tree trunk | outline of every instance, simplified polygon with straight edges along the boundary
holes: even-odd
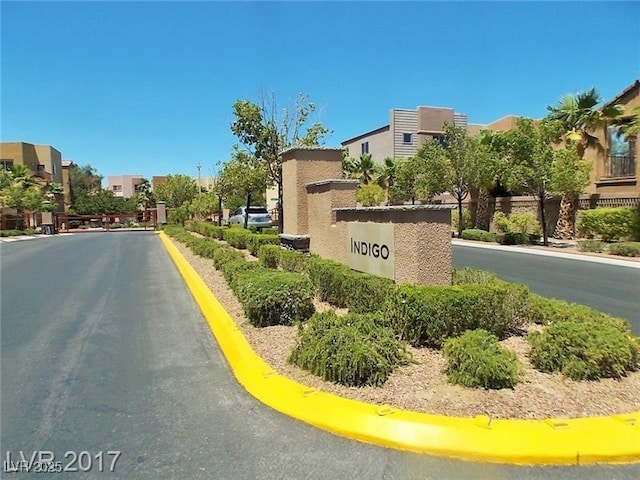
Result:
[[[563,192],[561,196],[559,215],[553,235],[554,238],[566,240],[573,239],[575,235],[575,224],[576,202],[576,196],[571,193]]]
[[[541,219],[543,238],[543,245],[548,247],[548,235],[546,221],[545,198],[544,194],[539,197]]]
[[[488,207],[489,199],[489,191],[483,188],[480,188],[478,194],[476,213],[476,223],[475,227],[481,229],[488,231],[489,229],[489,220],[488,215],[489,205]]]
[[[463,219],[462,202],[462,198],[458,197],[457,201],[458,205],[458,238],[462,238],[463,224]]]
[[[277,207],[278,219],[278,230],[280,234],[284,233],[284,226],[283,203],[283,190],[282,179],[278,183],[278,203]]]
[[[218,226],[222,226],[222,212],[223,214],[222,205],[222,197],[220,196],[218,196]]]
[[[248,211],[251,205],[251,199],[252,195],[251,192],[248,192],[247,194],[247,198],[246,209],[244,217],[244,228],[246,229],[248,225]]]

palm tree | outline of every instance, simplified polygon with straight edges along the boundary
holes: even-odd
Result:
[[[367,153],[360,154],[360,156],[356,164],[355,169],[356,178],[360,180],[362,184],[366,185],[370,183],[373,179],[375,169],[375,165],[371,154]]]
[[[632,110],[632,115],[631,120],[620,125],[620,132],[628,137],[640,134],[640,104]]]
[[[602,99],[594,87],[588,91],[564,96],[555,106],[546,106],[549,111],[548,119],[558,121],[562,125],[564,132],[563,139],[568,143],[575,142],[579,158],[581,161],[587,148],[593,148],[603,152],[603,147],[598,138],[593,133],[600,129],[605,129],[610,124],[615,122],[624,111],[623,106],[607,104],[599,108],[598,107]],[[574,230],[577,196],[576,192],[561,192],[561,199],[559,216],[553,236],[562,239],[571,239],[574,235]]]
[[[387,206],[391,204],[393,196],[393,189],[397,171],[397,163],[394,158],[387,157],[384,160],[382,165],[378,166],[377,171],[376,183],[386,190],[385,191],[387,202]]]

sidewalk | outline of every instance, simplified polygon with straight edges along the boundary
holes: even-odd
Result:
[[[42,234],[30,236],[29,235],[25,235],[6,237],[0,237],[0,243],[5,243],[23,241],[39,239],[44,238],[53,238],[57,235],[58,236],[62,236],[75,235],[72,233],[60,233],[55,235],[42,235]]]
[[[462,246],[474,248],[479,248],[509,252],[529,254],[583,261],[626,267],[633,268],[640,268],[640,258],[628,257],[627,258],[604,254],[591,254],[577,251],[572,247],[565,243],[547,247],[535,245],[506,246],[492,243],[456,239],[452,239],[452,244]]]

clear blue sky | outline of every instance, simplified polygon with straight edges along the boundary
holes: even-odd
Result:
[[[230,130],[233,102],[242,97],[256,102],[261,91],[274,92],[281,105],[294,100],[298,92],[306,92],[321,109],[320,121],[334,131],[326,146],[339,146],[341,141],[388,123],[390,108],[414,108],[419,105],[446,106],[467,114],[470,123],[487,123],[508,114],[539,117],[564,94],[596,87],[605,99],[610,99],[640,77],[640,2],[388,2],[191,2],[1,2],[1,140],[54,145],[66,159],[94,166],[102,175],[141,174],[146,177],[171,173],[197,175],[196,163],[202,163],[202,176],[210,176],[215,162],[227,159],[236,140]]]

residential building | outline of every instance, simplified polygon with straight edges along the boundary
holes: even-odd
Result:
[[[349,157],[357,158],[364,153],[369,153],[378,164],[387,157],[394,158],[413,156],[425,141],[433,138],[440,139],[442,136],[444,124],[449,123],[459,127],[467,128],[467,114],[457,113],[452,108],[425,106],[420,106],[415,109],[399,109],[395,108],[390,111],[390,123],[386,125],[342,142],[342,147],[347,150]]]
[[[619,126],[609,125],[605,128],[595,133],[604,149],[587,149],[583,158],[593,161],[590,184],[587,190],[588,194],[640,197],[640,162],[638,162],[638,135],[627,136],[620,132]],[[635,108],[640,108],[640,79],[636,81],[607,103],[607,105],[620,105],[624,107],[622,118],[623,123],[631,121]]]
[[[108,189],[113,192],[115,196],[119,197],[128,198],[135,196],[136,192],[136,186],[142,181],[143,177],[140,175],[124,175],[108,176]]]
[[[64,210],[66,213],[69,209],[71,204],[70,179],[70,170],[76,166],[73,161],[67,160],[62,160],[61,166],[62,176],[62,183],[64,191]]]
[[[167,178],[166,174],[165,176],[152,176],[151,183],[151,188],[154,192],[156,190],[158,186],[166,182]]]

